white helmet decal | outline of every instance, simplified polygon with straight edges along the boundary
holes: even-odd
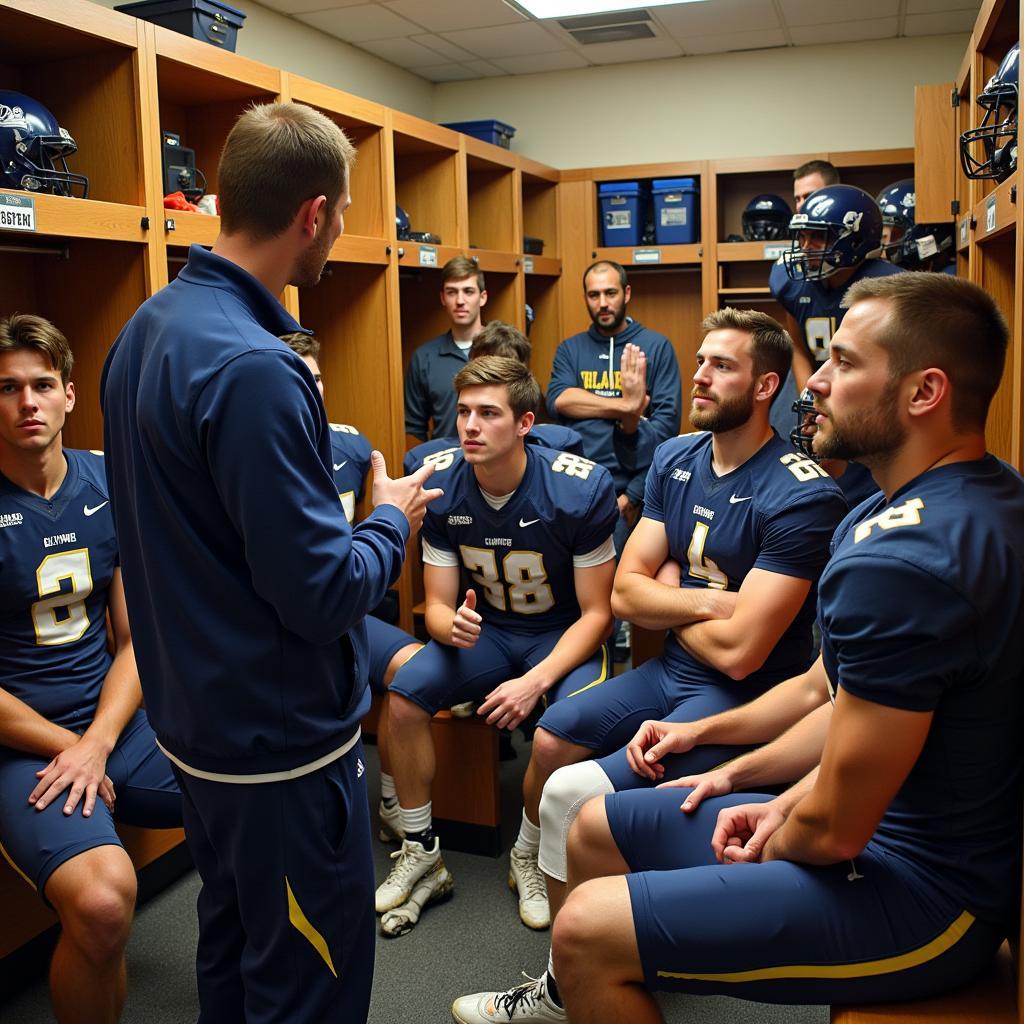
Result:
[[[29,126],[22,107],[16,106],[11,106],[4,104],[0,104],[0,126],[16,128],[20,128],[28,130]]]
[[[850,210],[843,216],[843,226],[849,231],[855,233],[860,232],[861,221],[863,216],[863,212],[854,211]]]

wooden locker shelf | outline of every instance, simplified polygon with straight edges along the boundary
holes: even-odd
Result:
[[[788,250],[790,245],[788,238],[770,241],[738,242],[719,242],[717,246],[717,259],[719,263],[738,262],[749,262],[754,261],[771,263],[776,261],[782,250]],[[778,251],[771,255],[766,255],[766,250]]]
[[[524,271],[527,275],[558,276],[562,274],[562,261],[558,258],[541,255],[526,255],[522,256]]]
[[[593,252],[593,259],[610,259],[624,266],[651,266],[700,265],[703,258],[703,246],[697,243],[682,245],[661,245],[653,244],[630,247],[597,247]],[[656,251],[661,255],[659,260],[645,259],[643,254]],[[638,251],[641,255],[639,261],[637,257]]]

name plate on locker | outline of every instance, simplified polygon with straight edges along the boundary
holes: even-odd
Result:
[[[525,273],[532,273],[534,270],[534,264],[532,256],[524,256],[523,264]]]
[[[437,251],[435,247],[422,245],[419,248],[419,266],[437,266]]]
[[[648,248],[642,249],[638,248],[633,250],[633,264],[655,264],[661,262],[661,250],[656,248]]]
[[[35,215],[35,209],[34,198],[28,196],[0,193],[0,229],[33,232],[37,230]]]
[[[783,253],[789,250],[790,246],[786,244],[769,244],[764,246],[762,259],[776,261],[781,257]]]
[[[996,227],[996,194],[994,193],[987,199],[986,206],[986,233],[993,231]]]
[[[959,233],[960,237],[960,245],[963,246],[968,245],[970,225],[970,215],[967,215],[961,220]]]

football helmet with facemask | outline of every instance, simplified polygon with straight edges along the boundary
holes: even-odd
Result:
[[[883,219],[883,230],[888,227],[888,237],[883,239],[883,253],[889,261],[908,270],[941,271],[954,256],[954,227],[952,223],[916,224],[914,179],[903,179],[888,186],[879,193],[877,200]]]
[[[1005,180],[1017,168],[1017,129],[1019,82],[1019,57],[1020,45],[1018,41],[1010,48],[978,97],[976,102],[984,111],[981,126],[963,132],[960,138],[960,155],[963,171],[967,178]]]
[[[0,90],[0,187],[65,196],[88,197],[89,180],[86,176],[68,171],[66,158],[77,152],[77,146],[71,135],[59,125],[53,114],[35,99],[14,91]]]
[[[862,189],[850,185],[836,184],[818,189],[807,198],[800,212],[794,214],[789,223],[791,247],[782,257],[788,276],[795,281],[824,279],[843,269],[858,267],[867,258],[879,255],[882,227],[882,215],[874,199]]]
[[[817,429],[815,421],[816,411],[814,407],[813,394],[808,388],[804,388],[791,406],[792,410],[796,415],[796,423],[789,436],[791,442],[797,449],[818,462],[812,446]]]
[[[742,215],[742,226],[744,238],[749,241],[765,241],[786,238],[789,221],[792,215],[791,209],[784,199],[775,194],[760,194],[750,200]]]

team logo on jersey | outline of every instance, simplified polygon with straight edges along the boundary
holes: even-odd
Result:
[[[750,496],[739,497],[732,493],[729,500],[730,504],[734,504],[738,503],[752,500],[752,495]]]
[[[448,515],[447,520],[448,525],[459,526],[467,526],[473,524],[473,517],[465,515]]]
[[[12,526],[18,526],[23,524],[23,515],[20,513],[0,513],[0,529]]]
[[[693,514],[704,517],[710,520],[714,518],[715,511],[700,505],[695,505],[693,508]]]
[[[689,481],[691,477],[691,471],[677,468],[672,470],[671,479],[685,483]]]
[[[486,537],[484,543],[488,546],[497,546],[512,547],[512,541],[510,538],[493,537]]]
[[[43,548],[49,548],[64,544],[77,542],[77,538],[76,533],[72,532],[50,536],[43,538]]]
[[[87,504],[83,506],[83,513],[86,517],[90,517],[103,508],[110,502],[105,500],[102,504],[92,507]]]
[[[339,471],[346,465],[348,460],[346,460],[340,463],[333,463],[333,469],[335,472]]]
[[[527,521],[521,518],[519,523],[520,528],[525,528],[536,523],[540,521],[539,519],[534,519]]]

